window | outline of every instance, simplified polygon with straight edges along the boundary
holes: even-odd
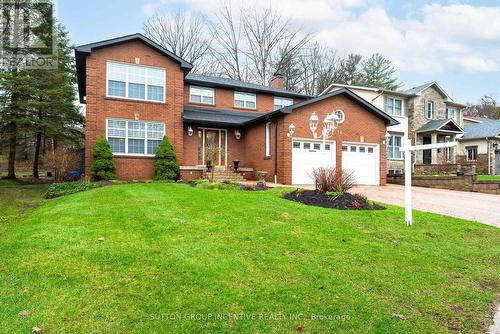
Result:
[[[388,159],[402,159],[402,152],[400,151],[402,144],[402,136],[400,135],[393,135],[391,134],[388,141],[387,151],[388,153],[387,155]]]
[[[321,145],[317,143],[314,143],[313,146],[314,150],[320,150],[321,149]]]
[[[107,96],[112,97],[117,97],[141,100],[164,102],[164,94],[165,72],[163,69],[152,68],[143,66],[128,64],[113,62],[109,61],[107,64]]]
[[[194,86],[190,86],[190,102],[195,103],[209,104],[213,105],[214,103],[214,89],[212,88],[198,87]]]
[[[337,123],[339,123],[339,124],[344,122],[345,118],[345,114],[342,110],[338,109],[335,112],[336,117],[337,115]]]
[[[433,119],[434,117],[434,102],[432,101],[427,101],[426,106],[426,117],[430,119]]]
[[[364,147],[359,147],[359,152],[361,153],[365,153],[365,149],[367,148]]]
[[[240,108],[255,109],[256,107],[256,95],[251,93],[235,92],[234,93],[234,106]]]
[[[293,104],[293,99],[291,98],[276,97],[275,95],[274,100],[274,110],[277,110],[282,108]]]
[[[397,116],[403,116],[403,101],[400,99],[395,98],[391,97],[386,97],[386,101],[385,108],[386,113]]]
[[[342,145],[342,151],[347,152],[348,151],[348,147],[346,145]]]
[[[357,152],[357,147],[355,146],[351,146],[350,148],[350,152]]]
[[[311,144],[309,143],[304,143],[303,146],[303,148],[309,150],[311,148]]]
[[[391,175],[401,175],[403,174],[402,169],[388,169],[388,174]]]
[[[325,150],[330,150],[330,144],[325,144]]]
[[[373,153],[374,151],[375,150],[371,147],[368,148],[368,153]]]
[[[132,121],[108,119],[107,122],[107,138],[112,151],[115,154],[148,155],[154,155],[158,146],[162,139],[165,133],[164,124],[160,123],[136,121]]]
[[[271,123],[266,123],[265,132],[265,155],[266,157],[270,157],[271,155]]]
[[[293,142],[293,148],[300,149],[300,142]]]
[[[460,123],[459,114],[457,109],[453,108],[447,108],[447,117],[448,119],[452,119],[458,124]]]
[[[467,160],[470,161],[475,161],[477,160],[478,148],[477,146],[472,146],[470,147],[466,147],[467,155]]]

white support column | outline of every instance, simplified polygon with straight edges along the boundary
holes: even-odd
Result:
[[[431,152],[431,164],[437,164],[437,149],[432,149]],[[431,136],[431,144],[436,144],[437,142],[437,133],[432,133]]]

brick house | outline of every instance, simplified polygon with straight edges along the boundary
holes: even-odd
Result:
[[[140,34],[135,34],[80,46],[75,49],[80,103],[86,103],[86,126],[85,151],[87,176],[91,162],[91,151],[98,136],[105,136],[112,147],[118,179],[151,179],[154,154],[159,141],[166,135],[172,143],[181,166],[181,179],[188,180],[204,176],[208,160],[217,170],[230,173],[235,160],[239,161],[239,171],[247,179],[255,179],[255,171],[266,171],[268,180],[285,184],[311,184],[310,171],[317,166],[333,166],[353,171],[359,183],[385,185],[386,155],[385,145],[387,126],[399,124],[396,120],[348,89],[342,89],[316,98],[284,90],[282,76],[276,75],[267,87],[240,81],[191,73],[192,65]],[[325,118],[332,119],[336,117],[336,128],[332,136],[324,140],[313,134],[310,123],[316,118],[319,135]]]
[[[383,89],[339,84],[331,84],[322,94],[327,94],[336,90],[348,88],[399,121],[397,125],[388,127],[387,164],[389,174],[399,174],[403,172],[404,168],[403,154],[400,150],[404,138],[409,138],[413,145],[437,143],[448,141],[455,141],[462,136],[464,123],[463,110],[466,106],[462,104],[455,102],[437,82],[431,82],[406,90],[391,91]],[[444,149],[424,150],[415,153],[413,161],[417,164],[428,165],[450,164],[455,163],[460,152],[453,148]]]

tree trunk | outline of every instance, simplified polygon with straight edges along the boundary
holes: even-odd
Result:
[[[16,178],[15,171],[15,161],[16,157],[17,141],[17,127],[16,123],[12,122],[10,126],[9,137],[9,146],[8,167],[8,173],[7,178],[10,179],[14,179]]]
[[[33,177],[37,179],[39,178],[39,164],[40,148],[41,144],[42,134],[41,132],[37,132],[36,135],[36,140],[34,157],[33,168]]]

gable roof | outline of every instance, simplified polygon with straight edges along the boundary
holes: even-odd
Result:
[[[423,91],[432,86],[433,86],[445,97],[450,100],[452,100],[450,97],[442,87],[438,85],[436,81],[434,81],[422,85],[411,88],[412,89],[403,90],[403,92],[411,94],[418,95]]]
[[[236,89],[247,92],[258,92],[267,93],[284,97],[289,97],[310,98],[311,96],[282,89],[279,89],[268,86],[245,82],[243,81],[226,78],[193,73],[189,73],[185,78],[185,82],[190,84],[213,87],[224,87],[234,89]]]
[[[452,119],[439,119],[437,120],[432,120],[428,122],[416,131],[418,133],[428,132],[439,131],[446,131],[458,133],[462,133],[463,131],[461,127]],[[454,129],[446,129],[447,126],[451,126],[451,128],[456,128]]]
[[[139,41],[178,63],[183,71],[187,74],[193,67],[193,65],[161,46],[155,42],[139,33],[120,37],[83,45],[75,47],[75,55],[79,96],[80,102],[85,104],[84,97],[86,94],[86,57],[94,50],[133,41]]]
[[[489,137],[500,137],[500,120],[492,120],[483,123],[471,124],[464,126],[464,134],[461,140],[475,139],[479,139]]]
[[[338,95],[343,95],[372,113],[379,118],[383,120],[387,126],[391,126],[399,124],[399,122],[384,112],[365,100],[361,97],[350,90],[346,88],[341,88],[330,93],[306,100],[302,102],[287,106],[269,113],[263,115],[246,123],[247,124],[255,123],[261,121],[268,120],[272,118],[287,114],[291,114],[294,110]]]

